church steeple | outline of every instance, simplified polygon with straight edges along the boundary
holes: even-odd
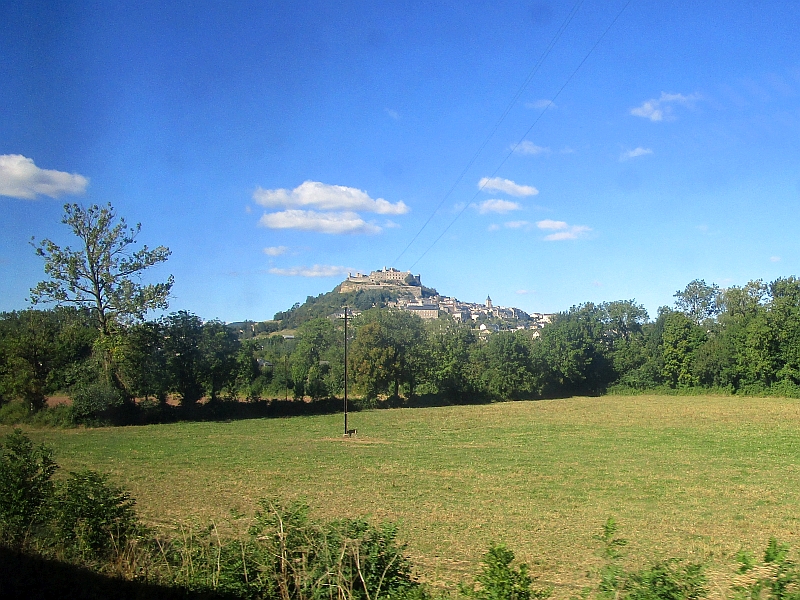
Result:
[[[486,306],[488,308],[492,308],[492,301],[490,297],[488,296],[487,295]]]

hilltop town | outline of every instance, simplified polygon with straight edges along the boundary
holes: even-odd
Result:
[[[432,289],[430,294],[423,293],[428,289],[422,286],[420,274],[415,275],[408,271],[400,271],[392,267],[374,271],[368,274],[348,274],[348,278],[340,284],[339,290],[341,294],[363,290],[381,290],[391,292],[397,295],[397,299],[388,302],[387,306],[411,312],[425,319],[436,319],[443,313],[458,322],[480,322],[480,329],[498,330],[505,323],[514,322],[517,329],[538,329],[551,320],[552,315],[543,313],[528,313],[517,308],[494,305],[490,297],[482,304],[461,301],[454,297],[440,295]]]

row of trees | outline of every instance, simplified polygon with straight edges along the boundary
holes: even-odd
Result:
[[[603,393],[610,388],[634,390],[696,388],[716,389],[734,393],[772,393],[800,395],[800,280],[790,276],[767,284],[759,280],[722,290],[697,279],[675,294],[675,306],[660,308],[654,321],[635,300],[581,304],[559,314],[544,329],[496,333],[484,338],[469,326],[442,319],[427,323],[405,312],[373,309],[355,319],[349,359],[353,390],[366,398],[411,396],[431,393],[451,402],[461,402]],[[273,362],[288,360],[291,365],[291,386],[297,397],[339,394],[343,385],[342,325],[327,318],[308,321],[298,329],[295,345],[283,344],[265,351]]]
[[[261,375],[252,343],[240,342],[235,332],[220,321],[203,322],[200,317],[184,311],[171,314],[158,320],[139,322],[103,336],[97,329],[90,313],[85,310],[64,307],[53,310],[28,310],[0,314],[0,401],[16,398],[24,400],[32,411],[42,409],[47,396],[64,392],[83,399],[88,391],[110,398],[106,403],[123,403],[134,398],[153,399],[165,404],[170,394],[178,397],[184,405],[194,404],[204,397],[214,400],[223,395],[258,395]],[[109,369],[114,376],[110,381],[107,375]]]
[[[365,292],[350,299],[370,308],[354,319],[347,360],[351,390],[368,400],[433,395],[451,403],[601,393],[611,387],[645,390],[661,388],[719,388],[730,392],[800,394],[800,280],[790,276],[767,284],[759,280],[725,290],[697,279],[675,294],[675,307],[662,307],[652,322],[644,308],[633,301],[581,304],[559,314],[544,329],[496,333],[484,338],[470,327],[444,318],[427,323],[407,312],[383,309],[386,298]],[[0,315],[0,401],[21,397],[34,412],[43,406],[47,395],[64,390],[92,411],[114,403],[131,404],[134,398],[153,398],[164,404],[171,393],[185,405],[195,405],[201,398],[285,396],[319,398],[340,395],[345,387],[345,351],[341,321],[321,316],[347,299],[334,292],[311,299],[283,315],[298,326],[295,338],[248,336],[218,321],[205,322],[191,313],[179,312],[145,322],[148,311],[166,308],[173,277],[160,284],[141,284],[140,273],[165,261],[171,252],[165,247],[133,249],[141,226],[129,227],[110,207],[66,205],[62,220],[81,243],[76,250],[45,240],[33,245],[44,260],[47,279],[31,290],[32,303],[57,303],[57,309],[19,311]]]
[[[425,322],[408,312],[375,308],[353,319],[348,342],[348,384],[353,395],[369,400],[434,396],[446,402],[458,403],[602,393],[609,389],[712,388],[733,393],[775,393],[800,396],[800,280],[792,277],[724,289],[695,280],[677,294],[674,307],[662,307],[653,321],[636,301],[581,304],[559,314],[544,329],[484,334],[446,318]],[[0,314],[0,399],[23,398],[34,411],[42,407],[47,395],[101,384],[116,390],[119,401],[150,397],[164,404],[170,395],[191,406],[202,398],[323,397],[341,396],[344,390],[345,363],[342,319],[320,318],[304,322],[288,340],[279,335],[240,340],[237,329],[182,311],[155,320],[137,322],[103,334],[87,309],[59,308],[52,310],[31,310]]]

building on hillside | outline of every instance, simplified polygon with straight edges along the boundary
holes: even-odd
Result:
[[[354,275],[349,273],[347,279],[340,284],[339,291],[343,293],[368,289],[390,289],[408,294],[417,298],[421,298],[422,294],[421,275],[414,276],[410,271],[400,271],[394,268],[385,268],[381,270],[373,271],[368,275],[358,272]]]
[[[403,307],[403,309],[419,316],[423,319],[436,319],[439,315],[439,306],[432,304],[408,304]]]

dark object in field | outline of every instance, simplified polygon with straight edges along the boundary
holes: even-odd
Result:
[[[357,436],[357,429],[350,429],[346,430],[346,435],[349,437],[351,437],[355,435]]]

